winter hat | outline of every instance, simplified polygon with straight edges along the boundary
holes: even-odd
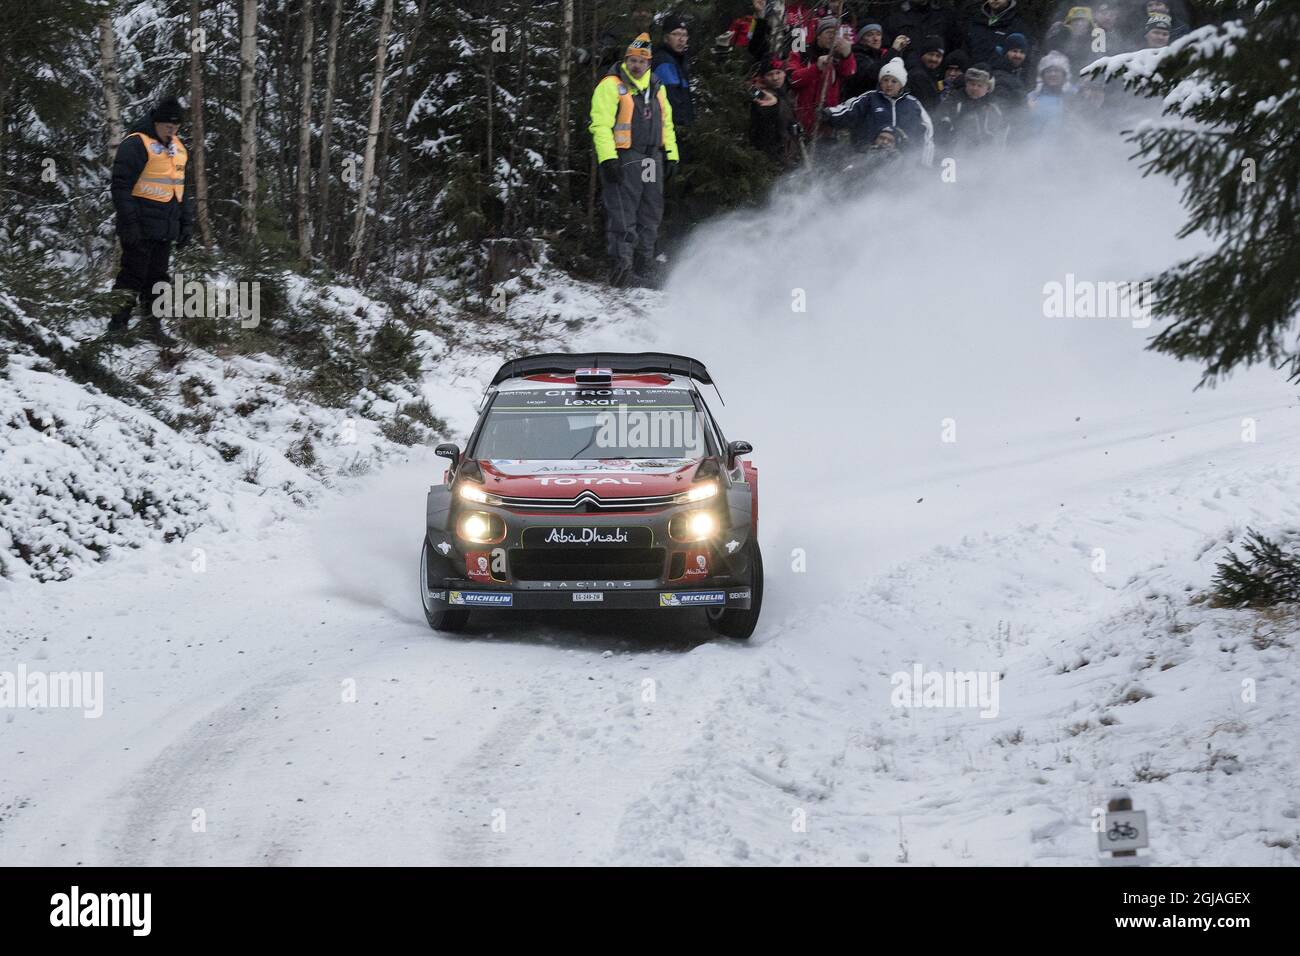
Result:
[[[1070,73],[1070,65],[1067,57],[1057,51],[1053,50],[1048,52],[1039,62],[1037,71],[1040,78],[1047,69],[1055,67],[1064,71],[1068,80]]]
[[[652,59],[651,39],[647,33],[642,33],[630,44],[625,53],[625,58],[640,57],[647,59]]]
[[[1085,6],[1077,6],[1069,8],[1063,22],[1067,24],[1071,21],[1077,19],[1083,19],[1091,23],[1093,22],[1093,15],[1091,7]]]
[[[1163,29],[1169,32],[1172,28],[1172,18],[1167,14],[1153,14],[1148,19],[1143,30],[1144,34],[1154,29]]]
[[[895,57],[887,62],[879,71],[879,80],[888,77],[892,77],[897,80],[901,85],[906,86],[907,80],[907,71],[901,58]]]
[[[868,23],[861,28],[858,32],[857,37],[858,42],[861,42],[866,34],[873,31],[884,34],[881,25],[877,23]]]
[[[893,126],[886,126],[877,132],[877,138],[882,133],[887,132],[891,134],[894,140],[895,148],[900,149],[906,145],[908,138],[907,133],[900,128]]]
[[[946,54],[942,67],[945,72],[951,68],[959,69],[964,72],[969,65],[969,57],[965,50],[959,49]]]
[[[991,92],[996,84],[987,64],[980,63],[972,66],[966,70],[963,78],[965,82],[975,82],[987,85]]]
[[[816,26],[815,35],[819,35],[826,30],[838,30],[840,25],[839,18],[832,16],[827,16],[818,20]]]
[[[923,55],[930,52],[937,52],[941,53],[945,52],[944,45],[944,41],[938,36],[931,35],[924,38],[919,49],[919,53]]]
[[[689,29],[686,18],[678,14],[670,14],[661,22],[661,28],[664,36],[678,29]]]
[[[779,57],[771,54],[767,54],[758,62],[756,73],[761,76],[774,70],[787,70],[787,63]]]
[[[1002,44],[1004,52],[1013,49],[1028,50],[1028,42],[1025,36],[1020,33],[1013,33],[1006,36]]]
[[[159,101],[150,112],[150,121],[156,123],[175,123],[179,124],[182,120],[182,108],[177,98],[166,98]]]

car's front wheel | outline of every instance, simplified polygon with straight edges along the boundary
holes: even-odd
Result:
[[[456,632],[462,630],[468,623],[470,612],[467,608],[452,608],[433,602],[430,596],[430,590],[440,589],[443,583],[436,573],[431,581],[431,569],[433,573],[446,564],[445,560],[435,553],[426,537],[423,546],[420,563],[420,587],[421,601],[428,624],[432,629],[442,632]]]
[[[764,576],[761,553],[756,539],[751,539],[748,545],[751,571],[751,605],[749,609],[735,608],[708,609],[708,623],[713,630],[725,636],[738,639],[748,639],[756,628],[762,604]]]

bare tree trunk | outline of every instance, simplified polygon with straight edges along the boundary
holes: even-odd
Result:
[[[489,43],[485,65],[486,111],[486,129],[484,182],[488,190],[492,191],[493,179],[495,170],[494,141],[494,77],[495,73],[494,52],[491,43]]]
[[[379,169],[375,208],[378,221],[383,215],[389,169],[388,156],[391,139],[397,113],[400,109],[404,122],[409,110],[409,94],[410,78],[413,56],[425,17],[428,0],[419,0],[414,27],[405,32],[403,60],[400,67],[396,95],[391,98],[384,112],[377,164]],[[368,234],[362,257],[367,264],[371,261],[371,250],[381,227],[379,221]],[[393,244],[395,253],[398,244]],[[404,146],[406,141],[403,135]]]
[[[589,175],[586,218],[587,230],[593,229],[595,224],[595,211],[596,207],[598,172],[594,148],[589,155]],[[591,57],[591,84],[593,88],[598,80],[598,76],[600,65],[598,56],[600,36],[599,30],[600,26],[599,4],[593,4],[592,14]]]
[[[108,133],[107,152],[110,162],[114,156],[117,147],[123,139],[124,131],[121,115],[118,72],[116,63],[115,38],[112,10],[108,8],[99,21],[99,38],[102,81],[104,92]]]
[[[525,170],[519,160],[520,151],[526,146],[523,130],[528,127],[523,118],[529,116],[530,96],[533,84],[528,82],[528,59],[529,45],[525,33],[525,28],[521,25],[519,34],[517,72],[517,85],[522,91],[516,102],[514,112],[516,119],[514,135],[510,136],[510,174],[506,181],[506,188],[503,230],[506,235],[512,235],[517,222],[527,220],[527,201],[530,196],[535,196],[536,190],[528,191]],[[514,184],[517,179],[519,183],[520,198],[516,198]]]
[[[280,5],[282,20],[278,30],[268,21],[270,36],[266,52],[268,59],[275,63],[274,70],[265,70],[260,98],[262,102],[269,102],[268,89],[274,87],[274,102],[279,103],[279,109],[263,113],[263,126],[273,115],[277,120],[279,144],[275,153],[276,159],[266,172],[274,171],[279,185],[275,195],[280,207],[280,218],[287,224],[286,232],[293,233],[291,225],[296,221],[295,208],[296,197],[294,179],[295,168],[290,159],[292,155],[298,105],[293,102],[286,73],[293,65],[291,19],[290,13],[294,3],[283,0]]]
[[[313,36],[314,30],[311,0],[304,0],[302,8],[301,104],[299,118],[299,129],[296,218],[298,234],[299,258],[305,264],[310,261],[312,248],[311,228],[309,208],[311,141],[311,105],[313,70]]]
[[[257,106],[255,96],[255,74],[257,43],[258,0],[243,0],[241,25],[240,68],[241,111],[241,235],[246,246],[254,245],[257,238],[257,171],[256,154]]]
[[[315,244],[317,254],[322,253],[324,246],[323,240],[329,226],[329,196],[332,176],[330,166],[330,144],[333,121],[336,63],[341,17],[342,0],[334,0],[329,31],[325,86],[321,125],[320,165],[318,175],[319,203]]]
[[[570,190],[569,152],[570,144],[570,88],[571,54],[574,36],[574,0],[562,0],[562,29],[559,56],[557,127],[557,170],[559,174],[559,194],[562,202],[567,202]]]
[[[350,270],[357,278],[361,275],[370,181],[374,174],[376,153],[381,116],[387,39],[392,16],[393,0],[383,0],[376,54],[376,63],[371,102],[370,117],[352,241]]]
[[[199,0],[190,0],[189,11],[190,37],[190,97],[191,123],[193,134],[189,150],[193,162],[196,216],[202,245],[210,250],[213,242],[209,205],[206,159],[204,114],[203,45],[198,40],[200,25],[200,9]]]

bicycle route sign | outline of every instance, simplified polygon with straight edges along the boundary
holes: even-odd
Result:
[[[1134,850],[1149,847],[1146,811],[1110,811],[1105,814],[1103,828],[1099,834],[1099,846],[1102,851],[1115,851]]]

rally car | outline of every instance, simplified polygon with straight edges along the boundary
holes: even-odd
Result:
[[[713,629],[726,636],[748,639],[756,625],[763,598],[763,568],[757,537],[758,476],[747,441],[726,441],[699,387],[713,382],[705,366],[696,359],[661,353],[537,354],[505,362],[492,379],[465,450],[452,443],[438,446],[436,453],[450,461],[443,483],[429,489],[420,569],[421,597],[428,623],[439,632],[463,629],[474,609],[702,609]]]

